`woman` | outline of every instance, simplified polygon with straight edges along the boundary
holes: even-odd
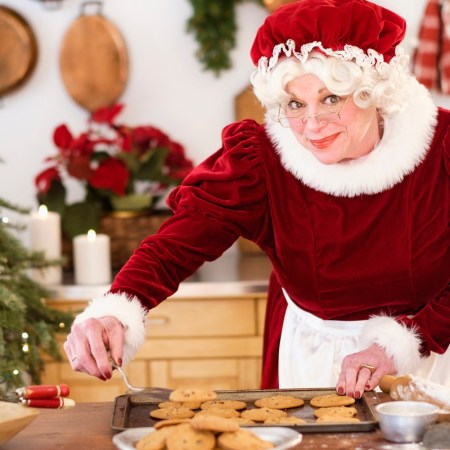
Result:
[[[396,48],[405,34],[405,21],[390,11],[363,0],[302,0],[284,6],[268,17],[258,32],[250,54],[258,69],[251,78],[255,93],[268,110],[264,127],[248,120],[230,125],[223,132],[223,147],[195,169],[168,200],[175,215],[164,223],[156,236],[148,237],[116,277],[107,296],[96,300],[77,318],[64,347],[74,369],[105,379],[112,377],[108,354],[120,363],[130,360],[144,338],[144,318],[147,311],[175,292],[179,284],[203,263],[219,257],[240,235],[257,243],[269,256],[274,268],[269,285],[263,360],[262,388],[317,387],[335,385],[338,393],[360,398],[363,392],[375,388],[383,375],[413,373],[443,384],[450,384],[449,193],[449,111],[437,110],[424,88],[407,71],[407,58]]]

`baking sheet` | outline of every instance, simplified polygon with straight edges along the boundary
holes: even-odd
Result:
[[[301,398],[306,402],[303,406],[287,410],[289,415],[295,416],[304,419],[308,423],[297,425],[283,425],[279,424],[269,425],[258,423],[254,425],[249,425],[245,427],[261,427],[284,426],[295,429],[302,433],[366,432],[371,431],[376,427],[377,421],[374,414],[373,406],[380,402],[376,392],[370,392],[364,393],[362,398],[358,400],[352,405],[357,411],[356,417],[360,419],[360,423],[316,423],[312,408],[308,402],[314,397],[321,395],[335,394],[335,388],[322,388],[320,389],[289,389],[267,390],[230,390],[216,391],[218,400],[238,400],[246,402],[248,409],[255,408],[254,401],[260,398],[276,394],[291,395]],[[140,427],[152,427],[158,420],[149,416],[150,411],[158,408],[158,404],[168,400],[171,390],[158,389],[154,390],[150,389],[138,394],[126,394],[116,397],[111,425],[114,430],[123,430]]]

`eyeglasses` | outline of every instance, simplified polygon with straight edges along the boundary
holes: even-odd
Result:
[[[304,126],[309,119],[315,119],[318,125],[320,126],[340,120],[342,112],[350,96],[342,102],[342,106],[340,108],[336,104],[330,105],[323,104],[318,108],[319,112],[317,114],[310,116],[307,115],[307,108],[302,108],[298,110],[290,110],[286,111],[287,107],[283,107],[280,103],[277,120],[283,127],[290,128]]]

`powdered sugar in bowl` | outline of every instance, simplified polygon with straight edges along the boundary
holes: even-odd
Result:
[[[378,416],[380,429],[387,440],[400,443],[415,442],[421,441],[428,426],[436,422],[438,414],[439,408],[431,403],[415,401],[393,401],[380,404],[375,407]]]

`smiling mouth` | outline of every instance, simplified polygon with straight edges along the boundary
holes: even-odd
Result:
[[[340,133],[336,133],[323,139],[317,140],[310,140],[310,142],[315,148],[319,149],[323,149],[328,147],[336,140]]]

